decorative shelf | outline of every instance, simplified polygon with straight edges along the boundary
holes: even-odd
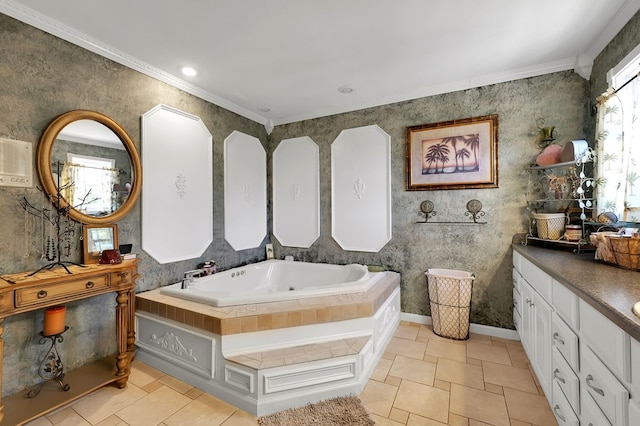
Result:
[[[586,251],[591,251],[595,250],[595,246],[589,242],[583,239],[579,241],[575,241],[557,240],[547,239],[536,237],[530,234],[527,234],[522,244],[526,246],[530,242],[542,244],[553,245],[568,248],[572,248],[574,253],[578,254],[582,253]]]
[[[425,220],[415,223],[422,224],[451,224],[474,225],[482,225],[488,223],[478,221],[479,218],[485,216],[485,212],[482,209],[482,204],[479,200],[473,199],[467,202],[466,207],[465,216],[469,216],[472,222],[453,221],[430,221],[428,220],[437,214],[434,210],[433,202],[426,200],[421,203],[420,206],[421,213],[425,216]]]

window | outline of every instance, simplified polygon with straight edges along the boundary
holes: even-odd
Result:
[[[84,213],[98,216],[112,213],[112,198],[113,186],[118,183],[118,172],[115,168],[115,159],[101,158],[69,153],[63,171],[63,186],[66,186],[64,196],[66,200],[72,200],[71,205]]]
[[[610,89],[598,98],[597,143],[597,177],[596,192],[598,213],[605,212],[614,212],[621,221],[640,222],[640,77],[640,45],[608,74]]]

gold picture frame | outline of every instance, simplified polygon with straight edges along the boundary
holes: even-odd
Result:
[[[480,117],[463,119],[411,127],[407,129],[406,151],[407,163],[407,190],[430,190],[451,189],[498,188],[498,115],[488,115]]]
[[[118,249],[118,233],[116,224],[107,224],[101,225],[83,224],[83,263],[88,264],[99,263],[101,252],[104,250],[109,250]]]

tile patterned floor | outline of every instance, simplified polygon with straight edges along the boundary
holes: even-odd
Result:
[[[444,425],[461,426],[552,426],[557,424],[530,366],[520,342],[473,334],[468,341],[458,342],[435,336],[430,326],[402,322],[360,397],[377,425],[438,426]],[[224,402],[140,362],[135,360],[127,388],[122,390],[112,387],[103,388],[72,404],[30,423],[29,426],[68,425],[131,426],[223,425],[228,426],[257,425],[257,418]]]

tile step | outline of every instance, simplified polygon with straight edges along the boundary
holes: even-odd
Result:
[[[358,354],[372,337],[371,335],[357,337],[332,340],[319,343],[315,343],[281,348],[272,350],[262,351],[231,356],[225,358],[230,361],[256,370],[301,364],[307,362],[316,361]]]

